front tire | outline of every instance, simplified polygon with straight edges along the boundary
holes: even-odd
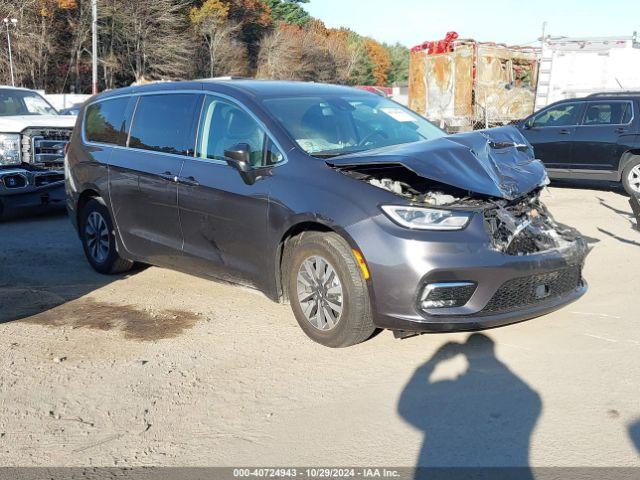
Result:
[[[366,341],[375,332],[368,289],[360,269],[349,245],[343,238],[334,233],[306,232],[295,242],[287,263],[287,280],[288,294],[293,312],[301,328],[312,340],[323,345],[334,348],[348,347]]]
[[[640,197],[640,157],[634,156],[624,169],[622,176],[622,181],[624,188],[629,195],[633,196]]]
[[[114,227],[108,210],[102,199],[92,198],[81,209],[79,221],[79,232],[85,255],[88,261],[97,272],[104,274],[124,273],[132,268],[133,262],[123,258],[117,253]]]

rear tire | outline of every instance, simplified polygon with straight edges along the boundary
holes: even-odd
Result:
[[[623,186],[627,193],[632,196],[640,197],[640,156],[634,156],[628,163],[623,172],[622,179]]]
[[[88,261],[97,272],[104,274],[112,274],[123,273],[130,270],[135,263],[122,257],[117,252],[114,226],[107,208],[101,198],[92,198],[82,207],[79,218],[79,232],[85,255]]]
[[[367,286],[351,248],[343,238],[334,233],[309,232],[303,233],[297,241],[291,242],[289,248],[294,249],[287,255],[286,282],[289,298],[293,312],[301,328],[312,340],[323,345],[334,348],[348,347],[362,342],[371,337],[375,330]]]

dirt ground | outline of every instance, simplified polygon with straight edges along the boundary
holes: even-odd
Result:
[[[640,466],[640,269],[640,232],[635,230],[628,201],[619,191],[566,184],[552,188],[544,199],[559,220],[581,229],[593,247],[585,272],[590,292],[578,302],[545,317],[479,334],[426,335],[400,341],[386,331],[360,346],[334,351],[313,343],[304,336],[288,307],[274,304],[258,293],[157,268],[142,269],[127,276],[105,277],[91,272],[68,220],[62,215],[16,220],[0,224],[0,424],[0,466],[234,466],[243,465],[318,466],[423,465]]]

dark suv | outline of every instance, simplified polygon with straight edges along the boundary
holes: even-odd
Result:
[[[471,330],[507,324],[539,316],[580,297],[586,289],[581,273],[588,247],[575,230],[555,222],[539,200],[539,193],[549,180],[525,139],[513,127],[449,136],[415,113],[383,97],[352,88],[315,84],[240,80],[167,83],[115,90],[96,97],[82,107],[67,157],[67,202],[90,264],[101,273],[125,272],[137,261],[255,287],[275,301],[289,302],[301,327],[313,340],[332,347],[352,345],[370,337],[376,328],[390,328],[402,336],[422,332]]]
[[[517,125],[527,139],[534,146],[536,157],[543,161],[551,178],[568,178],[619,181],[630,195],[640,196],[640,93],[617,93],[595,94],[585,98],[564,100],[553,104],[537,112]]]

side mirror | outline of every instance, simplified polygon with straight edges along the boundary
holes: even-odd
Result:
[[[228,165],[234,168],[238,171],[245,182],[249,185],[255,184],[255,179],[251,173],[252,168],[250,162],[250,146],[245,143],[240,143],[223,152],[224,154]]]
[[[251,169],[250,162],[250,146],[245,143],[241,143],[234,146],[229,149],[224,151],[227,163],[241,172],[247,172]]]

